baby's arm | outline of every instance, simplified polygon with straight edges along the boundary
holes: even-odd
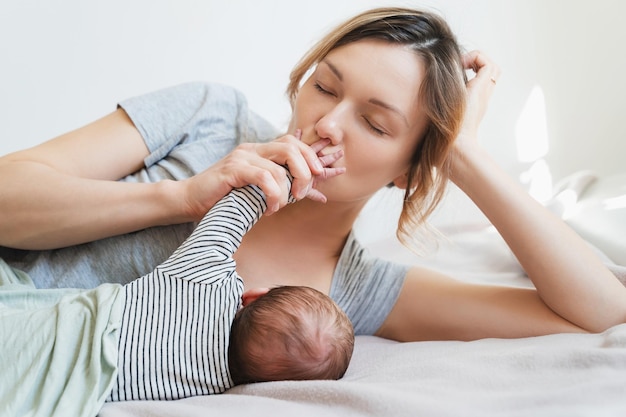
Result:
[[[258,186],[249,185],[241,188],[234,189],[217,203],[204,217],[189,237],[172,255],[169,259],[158,267],[163,272],[168,271],[169,275],[175,274],[179,278],[200,282],[208,282],[227,269],[226,264],[233,262],[232,256],[241,244],[243,237],[261,217],[267,208],[266,198],[263,192]],[[322,175],[313,177],[307,193],[307,197],[319,201],[325,202],[325,196],[315,189],[315,180],[319,177],[330,178],[344,173],[344,168],[329,168],[328,166],[344,155],[341,150],[331,154],[322,156],[318,153],[329,144],[324,141],[319,141],[310,146],[316,152],[323,167]],[[292,175],[285,168],[285,180],[290,192],[293,179]],[[213,268],[208,271],[208,267],[216,264],[224,264],[224,268]],[[289,204],[297,200],[289,193]]]
[[[157,268],[164,270],[170,269],[175,263],[178,267],[174,271],[181,278],[197,281],[206,278],[206,269],[201,267],[211,264],[227,262],[238,248],[244,236],[259,219],[267,207],[265,196],[259,187],[253,185],[249,185],[244,187],[233,190],[219,201],[204,217],[192,233],[174,253],[169,259]]]

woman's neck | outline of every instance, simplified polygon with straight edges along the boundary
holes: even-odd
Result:
[[[270,216],[263,216],[248,234],[252,234],[258,237],[262,236],[267,242],[279,240],[286,245],[294,245],[301,250],[307,248],[316,252],[321,250],[329,254],[339,255],[358,215],[366,201],[346,203],[319,203],[305,199],[288,205]]]
[[[330,291],[331,282],[335,267],[354,222],[364,203],[330,203],[324,204],[304,200],[289,205],[269,216],[262,216],[255,226],[244,236],[242,244],[234,256],[237,263],[237,271],[244,279],[246,288],[265,287],[276,285],[307,285],[326,293]]]

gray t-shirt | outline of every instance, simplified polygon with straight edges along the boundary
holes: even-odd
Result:
[[[233,88],[217,84],[188,83],[161,90],[127,100],[119,104],[127,113],[143,137],[151,154],[145,159],[145,167],[121,180],[129,182],[155,182],[165,179],[180,180],[201,172],[221,159],[239,144],[246,142],[268,142],[280,134],[273,126],[249,109],[245,97]],[[148,273],[170,256],[195,228],[195,222],[186,224],[154,227],[136,232],[60,249],[43,251],[25,251],[0,247],[0,256],[10,265],[28,273],[38,288],[70,287],[75,288],[92,288],[105,282],[125,284]],[[330,295],[346,312],[353,322],[356,334],[372,334],[378,329],[395,303],[408,267],[369,257],[365,249],[351,235],[344,249],[334,275]]]

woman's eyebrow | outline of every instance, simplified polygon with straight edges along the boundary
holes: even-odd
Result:
[[[402,113],[400,109],[388,103],[387,103],[375,98],[369,98],[368,102],[377,106],[384,108],[393,112],[399,116],[405,124],[408,128],[410,126],[409,125],[407,117]]]
[[[340,81],[343,81],[343,76],[336,66],[329,62],[329,61],[325,59],[321,62],[325,64],[329,67],[329,68],[335,75]]]
[[[393,112],[397,114],[403,121],[408,128],[409,126],[408,119],[400,109],[394,106],[379,99],[375,98],[370,98],[368,101],[369,103]],[[325,58],[322,62],[331,70],[340,81],[343,81],[343,75],[339,69]]]

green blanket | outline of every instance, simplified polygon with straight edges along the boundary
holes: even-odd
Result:
[[[96,416],[111,391],[117,371],[119,328],[121,322],[123,294],[119,285],[105,284],[93,290],[59,289],[51,290],[37,290],[26,274],[11,268],[0,258],[0,338],[2,345],[0,356],[0,415],[19,417],[85,416],[90,417]]]

